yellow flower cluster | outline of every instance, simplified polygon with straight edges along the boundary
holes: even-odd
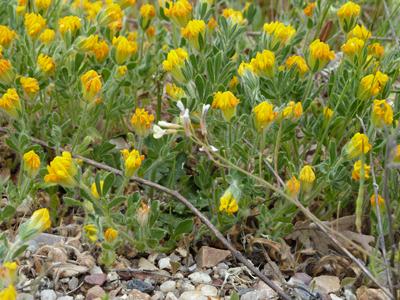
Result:
[[[114,37],[112,43],[116,50],[115,53],[115,58],[118,64],[123,64],[127,62],[133,54],[137,52],[137,44],[134,42],[130,41],[126,38],[122,36],[117,37],[119,38]]]
[[[239,208],[237,199],[234,197],[232,192],[229,188],[228,190],[226,190],[220,199],[220,203],[219,210],[221,212],[225,212],[230,215],[231,215],[237,212]]]
[[[316,2],[311,2],[307,4],[307,5],[303,10],[304,14],[308,17],[311,17],[312,16],[316,6]]]
[[[137,135],[142,136],[147,136],[149,133],[154,120],[154,115],[148,113],[145,109],[141,108],[136,108],[134,113],[131,118],[131,123]]]
[[[222,16],[234,24],[242,25],[246,23],[246,21],[241,11],[238,11],[231,8],[227,8],[222,11]]]
[[[44,19],[40,14],[30,13],[26,13],[24,19],[24,24],[27,32],[30,37],[34,38],[38,37],[38,36],[46,26],[46,19]]]
[[[261,132],[266,129],[268,125],[274,121],[277,115],[277,112],[274,112],[274,108],[272,104],[266,101],[259,103],[256,107],[254,107],[253,111],[255,119],[255,125],[258,131]]]
[[[47,45],[49,44],[55,39],[56,35],[55,31],[47,28],[39,35],[39,39],[42,43]]]
[[[12,66],[9,60],[4,59],[0,58],[0,83],[6,84],[11,84],[13,81],[15,77],[15,74],[12,68]]]
[[[335,54],[334,51],[330,50],[330,46],[327,44],[317,39],[310,44],[309,49],[308,63],[311,69],[315,72],[315,71],[319,71],[325,67],[329,62],[335,58]]]
[[[362,163],[362,162],[363,161],[359,160],[355,162],[353,166],[352,177],[353,180],[359,181],[361,177]],[[364,177],[365,179],[369,179],[370,166],[364,163]]]
[[[38,66],[40,70],[41,71],[46,75],[51,75],[54,73],[56,65],[52,57],[49,56],[44,54],[39,54],[37,61]]]
[[[97,72],[93,70],[89,70],[89,71],[82,75],[81,77],[81,81],[84,99],[88,101],[92,101],[97,98],[102,88],[102,84],[101,77]]]
[[[309,68],[304,58],[298,55],[291,55],[293,56],[288,57],[285,63],[286,67],[289,69],[293,68],[297,70],[300,75],[302,76],[309,71]]]
[[[78,31],[81,27],[81,19],[76,16],[66,16],[64,17],[59,19],[58,23],[59,25],[59,30],[60,32],[63,36],[68,33],[68,34],[72,34],[71,35]]]
[[[307,192],[309,192],[311,189],[314,182],[316,178],[315,174],[312,167],[308,165],[305,165],[300,171],[299,177],[301,184],[302,189]]]
[[[144,160],[144,156],[140,154],[138,150],[134,149],[133,148],[130,152],[128,149],[123,149],[125,150],[121,150],[122,155],[124,160],[125,176],[129,178],[133,176],[135,172],[141,165],[143,160]]]
[[[206,25],[204,21],[202,20],[192,20],[188,22],[187,26],[181,29],[181,33],[183,37],[187,39],[194,48],[198,50],[200,49],[199,40],[199,36],[201,36],[204,42],[204,40]]]
[[[368,137],[364,134],[360,133],[356,133],[345,147],[345,152],[346,150],[347,155],[350,159],[358,157],[362,155],[362,154],[366,154],[371,150],[372,146],[369,142],[369,141]]]
[[[173,84],[169,83],[166,86],[166,92],[168,96],[172,99],[176,101],[184,97],[185,93],[183,89],[179,87],[172,83]]]
[[[172,76],[178,81],[184,81],[185,79],[181,69],[184,65],[188,57],[188,54],[186,50],[182,48],[178,48],[170,51],[167,56],[167,59],[163,61],[163,69],[168,72],[171,72]]]
[[[296,29],[295,29],[290,25],[286,25],[278,21],[273,22],[264,24],[263,29],[267,36],[270,40],[270,45],[269,43],[270,49],[276,50],[279,47],[284,46],[293,38],[296,33]]]
[[[372,110],[372,115],[371,119],[373,124],[378,128],[392,125],[393,121],[393,110],[390,104],[385,100],[374,100]]]
[[[184,27],[188,23],[191,18],[192,12],[192,8],[193,10],[191,3],[187,0],[178,0],[174,2],[171,1],[167,1],[167,5],[164,8],[164,12],[165,16],[169,17],[175,24],[181,27]]]
[[[299,180],[294,176],[293,176],[286,182],[285,187],[286,191],[290,197],[296,197],[298,194],[300,190],[301,184]]]
[[[375,74],[371,74],[364,76],[361,80],[360,85],[358,91],[358,95],[361,100],[366,100],[368,99],[376,96],[382,91],[389,79],[389,77],[385,74],[379,71],[378,70]]]
[[[91,186],[91,192],[92,196],[96,199],[99,199],[100,198],[99,190],[98,192],[97,187],[95,181]],[[100,183],[100,187],[101,191],[100,192],[102,192],[104,184],[104,180],[101,180]]]
[[[36,154],[34,150],[30,150],[23,155],[24,166],[24,170],[27,172],[30,177],[35,177],[37,174],[39,170],[40,166],[40,157]]]
[[[239,99],[235,97],[233,93],[229,91],[224,91],[226,92],[217,92],[214,96],[212,104],[212,108],[221,110],[226,121],[229,122],[235,114],[236,110],[236,106],[240,103]]]
[[[286,107],[284,108],[282,112],[282,116],[283,118],[287,118],[295,120],[301,117],[303,113],[303,109],[302,104],[303,103],[299,102],[290,101]]]
[[[340,25],[344,32],[348,32],[354,26],[361,11],[361,7],[357,4],[351,1],[348,2],[341,6],[337,12],[337,17],[338,15]]]
[[[354,37],[352,38],[348,39],[346,43],[341,46],[341,50],[345,53],[344,54],[350,58],[352,58],[357,55],[360,55],[364,47],[364,40]]]
[[[4,111],[10,116],[14,118],[18,118],[18,113],[21,109],[21,105],[19,96],[15,88],[9,88],[11,89],[7,89],[7,90],[0,99],[0,108]]]
[[[371,32],[362,25],[357,25],[349,32],[348,37],[349,38],[356,38],[360,39],[364,41],[368,40],[371,36]]]
[[[75,163],[72,157],[70,152],[64,151],[61,156],[56,156],[50,163],[47,167],[48,174],[44,176],[45,183],[50,183],[59,184],[66,187],[74,187],[77,183],[75,177],[78,171]]]
[[[39,90],[39,85],[38,81],[34,78],[30,77],[21,77],[20,80],[20,82],[24,91],[26,95],[30,98],[34,97],[38,92]]]
[[[15,31],[10,29],[9,27],[2,25],[0,25],[0,46],[5,47],[5,48],[9,47],[12,42],[16,37],[17,35]]]

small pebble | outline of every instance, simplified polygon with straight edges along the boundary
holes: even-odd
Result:
[[[162,269],[171,269],[171,259],[169,257],[165,257],[165,258],[160,259],[158,263],[159,268]]]
[[[56,300],[57,298],[57,296],[54,290],[50,290],[49,289],[45,290],[42,290],[40,293],[40,299],[43,300]]]
[[[167,281],[166,281],[160,285],[160,290],[165,293],[171,292],[175,290],[176,288],[176,282],[171,280]]]
[[[198,284],[205,283],[209,283],[212,281],[211,277],[207,274],[203,272],[196,272],[189,275],[189,279],[193,282],[192,283]]]

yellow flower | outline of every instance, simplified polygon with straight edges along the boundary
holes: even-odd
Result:
[[[0,25],[0,46],[2,46],[6,48],[9,46],[16,37],[17,35],[15,31],[10,29],[9,27],[2,25]]]
[[[14,118],[18,117],[18,112],[21,108],[20,99],[16,91],[17,90],[13,88],[9,88],[6,92],[0,99],[0,109],[4,110],[7,114]]]
[[[360,99],[365,100],[369,99],[369,98],[377,96],[383,89],[389,79],[389,78],[386,74],[382,73],[378,70],[375,74],[371,74],[364,76],[361,80],[360,85],[358,91],[358,95]]]
[[[333,115],[334,111],[333,113],[333,110],[328,107],[324,107],[323,111],[323,115],[325,119],[329,120]]]
[[[60,34],[61,33],[63,36],[68,33],[72,35],[73,34],[78,31],[81,27],[81,22],[79,17],[75,16],[66,16],[62,18],[61,17],[58,21]]]
[[[154,5],[150,4],[143,4],[140,8],[140,14],[142,18],[141,22],[142,28],[147,28],[153,18],[155,17],[156,13]]]
[[[232,90],[236,88],[239,83],[239,80],[237,76],[233,76],[230,81],[229,84],[229,88]]]
[[[393,157],[393,161],[396,163],[400,163],[400,145],[396,145],[396,146],[393,150],[393,154],[392,152]]]
[[[372,123],[377,127],[390,126],[393,122],[393,111],[392,107],[388,104],[386,100],[374,100],[372,110]]]
[[[307,17],[311,17],[316,6],[316,3],[314,2],[310,2],[303,10],[304,13]]]
[[[221,110],[226,121],[230,122],[231,118],[235,115],[236,110],[236,106],[240,103],[239,99],[235,97],[233,93],[229,91],[224,91],[226,92],[217,92],[214,96],[212,104],[212,108]]]
[[[199,40],[199,35],[201,35],[204,41],[206,25],[204,21],[202,20],[192,20],[188,22],[187,26],[181,29],[181,33],[183,37],[187,39],[192,45],[195,49],[199,50],[200,49]]]
[[[355,37],[365,41],[369,39],[371,36],[371,32],[362,25],[356,25],[353,29],[353,30],[349,32],[348,37],[348,38],[352,38]]]
[[[39,85],[38,81],[34,78],[30,77],[21,77],[20,80],[20,82],[24,91],[28,97],[32,97],[36,95],[38,93],[39,89]]]
[[[337,12],[337,17],[338,15],[340,25],[345,32],[347,32],[354,26],[361,11],[361,7],[357,4],[356,4],[351,1],[348,2],[341,6]]]
[[[227,189],[224,193],[220,199],[220,203],[219,210],[221,212],[225,212],[230,215],[231,215],[237,212],[239,208],[238,206],[238,202],[234,196],[231,191],[231,189]]]
[[[98,233],[97,227],[93,224],[88,224],[84,226],[84,229],[86,236],[89,240],[89,241],[93,243],[97,241],[98,237],[97,235]]]
[[[277,113],[275,112],[272,104],[266,101],[259,103],[256,107],[254,107],[253,111],[255,119],[255,125],[258,131],[261,132],[271,123],[276,119]]]
[[[298,194],[300,190],[300,181],[294,176],[292,176],[286,183],[286,192],[292,197],[296,197]]]
[[[125,65],[121,66],[118,66],[117,71],[117,77],[120,78],[124,77],[126,74],[128,70],[127,66]]]
[[[239,76],[243,77],[247,72],[254,73],[255,71],[252,63],[241,62],[240,66],[239,64],[238,72]]]
[[[345,150],[347,154],[350,159],[358,157],[362,155],[362,154],[366,154],[371,150],[372,146],[369,142],[369,141],[368,137],[364,134],[358,133],[356,133],[345,147]]]
[[[171,72],[172,76],[178,81],[184,81],[185,79],[181,70],[185,63],[185,62],[188,58],[188,54],[186,50],[181,48],[177,48],[170,51],[167,56],[167,59],[163,61],[163,69],[168,72]]]
[[[146,29],[146,34],[148,37],[150,39],[156,35],[156,28],[153,26],[149,26],[147,30]]]
[[[299,176],[299,177],[301,184],[302,189],[307,192],[311,190],[313,184],[316,178],[315,174],[312,167],[308,165],[305,165],[301,170]]]
[[[154,119],[154,115],[148,113],[145,109],[141,108],[136,108],[134,113],[131,118],[131,123],[134,128],[135,132],[140,136],[147,136],[151,129]]]
[[[97,72],[93,70],[89,70],[89,71],[82,75],[81,77],[81,81],[83,93],[83,97],[88,101],[91,101],[95,99],[99,94],[102,88],[102,84],[101,77]]]
[[[101,41],[97,43],[94,46],[93,50],[92,50],[98,62],[103,62],[107,57],[109,52],[109,48],[107,42],[105,41]]]
[[[136,4],[136,0],[119,0],[118,3],[119,4],[121,8],[126,9],[124,8],[132,7]]]
[[[94,198],[99,199],[100,197],[99,193],[97,189],[96,183],[94,182],[91,186],[91,193]],[[104,180],[101,180],[100,183],[100,187],[102,193],[103,190]]]
[[[165,16],[169,17],[174,23],[181,27],[187,26],[186,25],[191,18],[192,10],[192,6],[189,1],[185,0],[178,0],[175,2],[167,2],[169,3],[169,7],[164,7],[164,12]]]
[[[4,59],[0,59],[0,83],[6,84],[6,85],[10,84],[14,81],[15,75],[14,70],[13,72],[12,66],[9,60]]]
[[[121,151],[124,160],[125,176],[129,178],[133,176],[135,172],[141,165],[143,160],[144,160],[144,156],[140,154],[138,150],[134,149],[130,151],[126,149],[122,150]]]
[[[212,31],[218,26],[218,24],[215,18],[213,17],[211,17],[208,22],[207,24],[207,28]]]
[[[250,65],[252,66],[253,72],[259,75],[267,76],[272,77],[274,76],[274,72],[275,56],[273,52],[268,50],[264,50],[261,54],[259,51],[256,55],[256,57],[251,60]]]
[[[38,10],[42,10],[46,11],[50,6],[52,1],[50,0],[35,0],[35,5]]]
[[[38,66],[40,70],[41,71],[47,75],[53,74],[55,70],[55,63],[52,57],[43,54],[39,54],[37,61]]]
[[[372,43],[372,44],[368,46],[368,54],[369,54],[378,59],[382,58],[384,54],[384,47],[379,43]]]
[[[168,96],[172,99],[176,101],[180,99],[185,96],[185,93],[183,89],[179,87],[172,83],[173,84],[169,83],[166,86],[166,92]]]
[[[30,13],[26,13],[24,19],[24,24],[27,32],[30,37],[35,38],[37,37],[46,26],[46,19],[43,18],[40,14]]]
[[[231,8],[227,8],[222,11],[222,16],[230,21],[234,24],[243,25],[246,23],[246,19],[243,16],[242,12],[240,11],[235,10]]]
[[[126,38],[123,36],[119,36],[118,38],[114,37],[112,43],[116,50],[115,58],[118,64],[123,64],[128,60],[129,60],[132,55],[137,52],[137,44],[134,42],[130,41]]]
[[[50,228],[51,224],[50,216],[49,211],[47,208],[43,208],[35,211],[27,222],[26,228],[30,231],[42,232]]]
[[[100,26],[109,26],[113,24],[114,23],[118,23],[122,21],[123,16],[123,12],[120,5],[110,2],[112,3],[107,4],[104,9],[99,12],[97,19]]]
[[[347,42],[341,46],[341,49],[344,54],[351,58],[352,58],[356,55],[360,55],[364,47],[364,41],[361,39],[355,37],[347,40]]]
[[[29,174],[30,177],[35,177],[37,174],[39,170],[41,162],[40,161],[40,157],[36,154],[34,150],[29,150],[31,151],[27,152],[23,155],[24,167],[25,171]]]
[[[9,285],[9,286],[0,291],[0,299],[3,300],[16,300],[17,298],[17,293],[15,288],[14,285]]]
[[[51,29],[45,29],[39,36],[39,40],[44,44],[50,44],[55,38],[55,31]]]
[[[363,161],[359,160],[354,163],[353,168],[352,175],[352,179],[358,181],[361,179],[362,162]],[[369,179],[370,166],[364,163],[364,177],[365,179]]]
[[[287,106],[283,109],[282,116],[284,118],[288,118],[297,119],[301,117],[303,113],[303,110],[302,103],[300,102],[295,103],[294,101],[290,101]]]
[[[278,47],[286,45],[293,37],[296,33],[296,31],[292,26],[288,25],[286,25],[278,21],[274,21],[276,22],[266,23],[264,24],[263,28],[267,36],[270,40],[270,45],[269,43],[270,48],[274,50]]]
[[[288,69],[295,68],[301,76],[302,76],[309,71],[309,69],[305,60],[303,57],[297,55],[293,55],[293,56],[288,57],[285,63]]]
[[[82,37],[78,38],[77,44],[77,48],[81,51],[86,52],[93,51],[99,41],[99,36],[97,35],[93,35],[93,34],[87,37]]]
[[[385,201],[383,197],[378,194],[378,204],[380,207],[384,207],[385,203]],[[376,197],[374,193],[370,198],[370,202],[372,207],[375,208],[376,206]]]
[[[70,152],[64,151],[61,156],[56,156],[47,167],[48,174],[44,176],[45,183],[52,183],[59,184],[66,187],[74,187],[77,183],[75,177],[78,171],[74,160],[73,160]]]
[[[113,241],[117,239],[118,235],[118,231],[112,228],[108,228],[104,233],[104,237],[105,239],[108,243],[112,243]]]
[[[309,49],[308,63],[310,67],[314,72],[319,71],[325,67],[329,62],[335,58],[335,54],[334,51],[331,51],[329,45],[317,39],[310,44]]]

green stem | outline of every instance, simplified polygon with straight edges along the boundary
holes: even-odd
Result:
[[[363,153],[361,156],[361,163],[360,178],[360,182],[357,200],[356,201],[356,223],[355,221],[357,231],[361,234],[362,220],[362,215],[364,196],[364,189],[365,173],[364,169],[365,163],[365,157]]]
[[[282,133],[282,122],[280,122],[277,136],[274,151],[274,170],[277,175],[278,173],[278,157],[280,145]]]
[[[262,171],[263,161],[262,157],[263,155],[263,151],[265,147],[265,130],[263,130],[262,133],[260,141],[259,158],[259,175],[262,179],[263,177],[263,169]]]

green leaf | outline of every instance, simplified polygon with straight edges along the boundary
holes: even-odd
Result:
[[[75,207],[83,207],[83,202],[80,201],[69,197],[63,197],[64,204],[71,207],[77,206]]]
[[[112,173],[110,173],[105,177],[102,191],[102,195],[106,195],[111,188],[114,183],[115,179],[115,175]]]
[[[15,211],[16,211],[14,207],[10,205],[7,205],[6,207],[1,210],[0,215],[0,222],[3,222],[10,218],[14,215]]]
[[[115,207],[119,205],[125,201],[126,201],[126,197],[122,196],[114,198],[108,205],[109,210],[110,209]]]
[[[193,227],[193,220],[191,219],[187,219],[182,221],[177,225],[177,226],[174,232],[174,237],[176,238],[180,236],[182,234],[188,233],[192,231]]]

